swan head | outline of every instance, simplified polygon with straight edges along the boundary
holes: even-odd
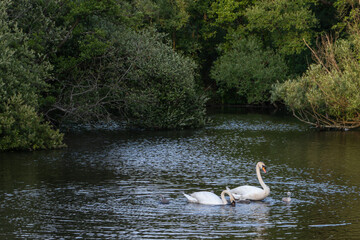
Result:
[[[228,194],[230,198],[230,202],[231,206],[235,206],[236,205],[236,201],[230,189],[228,189],[230,188],[226,186],[226,190],[223,191],[222,194],[225,193],[227,193]]]
[[[262,162],[258,162],[257,167],[258,165],[258,168],[263,170],[265,174],[266,172],[266,165]]]

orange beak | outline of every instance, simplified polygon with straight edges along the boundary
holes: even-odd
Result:
[[[262,169],[264,172],[265,173],[266,173],[266,169],[264,165],[262,168]]]

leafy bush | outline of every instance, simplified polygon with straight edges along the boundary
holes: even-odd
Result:
[[[204,125],[205,121],[205,106],[206,100],[205,96],[197,92],[195,84],[196,66],[194,62],[188,58],[174,52],[170,45],[162,42],[163,36],[153,31],[145,30],[140,33],[129,32],[125,35],[123,31],[118,31],[116,36],[121,40],[120,44],[123,58],[126,59],[126,65],[129,71],[125,79],[127,90],[124,100],[126,113],[131,124],[153,128],[174,128],[195,127]]]
[[[169,44],[163,42],[164,36],[148,30],[136,32],[123,27],[122,23],[132,21],[127,8],[133,4],[126,1],[118,1],[114,0],[104,1],[91,0],[71,1],[52,0],[46,1],[36,0],[32,1],[20,0],[12,2],[8,11],[13,19],[21,26],[31,39],[30,44],[31,49],[44,54],[54,67],[52,72],[54,77],[45,99],[40,99],[41,106],[47,113],[46,117],[60,121],[89,122],[106,121],[116,115],[137,126],[155,128],[178,128],[202,125],[205,117],[205,97],[198,94],[194,83],[195,73],[195,65],[190,59],[183,57],[172,50]]]
[[[45,81],[49,76],[50,64],[44,60],[41,64],[36,61],[35,53],[29,50],[27,37],[8,18],[6,11],[10,1],[1,1],[0,4],[0,70],[0,150],[23,149],[33,149],[53,148],[62,146],[62,135],[57,131],[52,130],[48,124],[43,122],[36,111],[38,105],[39,93],[47,87]]]
[[[48,73],[51,68],[48,62],[45,61],[40,64],[36,61],[35,53],[29,50],[28,45],[28,39],[24,33],[19,29],[9,20],[7,16],[6,10],[9,3],[8,1],[2,1],[0,4],[0,53],[0,103],[4,103],[11,97],[17,94],[21,93],[23,100],[29,105],[37,107],[38,103],[38,93],[46,87],[45,79],[49,77]]]
[[[346,40],[338,40],[334,45],[328,37],[323,43],[319,53],[315,55],[319,64],[312,64],[303,76],[296,79],[286,81],[285,83],[276,85],[273,94],[273,100],[281,99],[293,112],[296,117],[305,122],[320,128],[333,128],[342,129],[360,127],[360,77],[359,48],[354,48],[353,42]]]
[[[136,32],[120,25],[113,24],[101,18],[94,18],[91,26],[94,30],[80,36],[72,54],[62,56],[57,59],[59,75],[58,87],[61,91],[55,106],[58,110],[62,111],[66,118],[78,121],[96,121],[107,120],[115,114],[126,120],[131,125],[148,128],[173,128],[196,127],[204,124],[205,116],[205,106],[206,98],[196,92],[195,80],[196,72],[196,66],[193,61],[174,52],[170,45],[163,43],[163,35],[151,30],[144,30],[140,32]]]
[[[252,37],[248,39],[241,39],[233,42],[233,46],[216,61],[212,70],[211,71],[211,77],[216,80],[221,95],[224,96],[234,91],[240,96],[244,97],[248,103],[262,103],[270,100],[270,92],[272,85],[277,81],[282,81],[286,78],[287,68],[285,62],[280,55],[276,54],[271,49],[263,49],[261,42]]]
[[[2,106],[3,112],[0,113],[0,151],[9,150],[29,150],[46,149],[57,148],[65,146],[62,142],[63,138],[63,134],[59,133],[59,130],[53,130],[50,125],[42,120],[33,107],[26,104],[19,94],[11,98]]]

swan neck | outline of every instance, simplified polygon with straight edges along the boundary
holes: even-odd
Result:
[[[223,190],[221,194],[221,200],[222,200],[224,204],[228,204],[228,203],[225,197],[225,194],[228,194],[230,198],[230,202],[231,204],[234,200],[235,202],[235,200],[232,195],[228,190]]]
[[[260,184],[265,191],[269,188],[268,187],[264,182],[261,175],[260,170],[260,168],[257,164],[256,169],[256,171],[257,177],[259,181]]]
[[[227,202],[225,198],[225,194],[226,190],[225,190],[223,191],[222,191],[221,195],[221,199],[223,203],[223,204],[227,204]]]

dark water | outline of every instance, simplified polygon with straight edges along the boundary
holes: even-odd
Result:
[[[69,135],[67,142],[69,147],[63,150],[26,153],[0,153],[0,239],[35,239],[137,239],[202,238],[206,239],[223,238],[256,239],[360,239],[360,147],[360,132],[317,132],[289,117],[270,114],[233,112],[212,115],[214,125],[198,130],[153,132],[143,131],[134,132],[118,131],[92,131]],[[226,186],[234,187],[246,184],[259,186],[255,173],[255,164],[259,161],[265,162],[269,172],[263,175],[264,181],[271,189],[271,195],[263,201],[232,206],[207,206],[187,203],[182,193],[203,190],[213,191],[218,195]],[[289,205],[280,200],[291,190],[293,200]],[[161,194],[170,200],[169,204],[159,204]]]

